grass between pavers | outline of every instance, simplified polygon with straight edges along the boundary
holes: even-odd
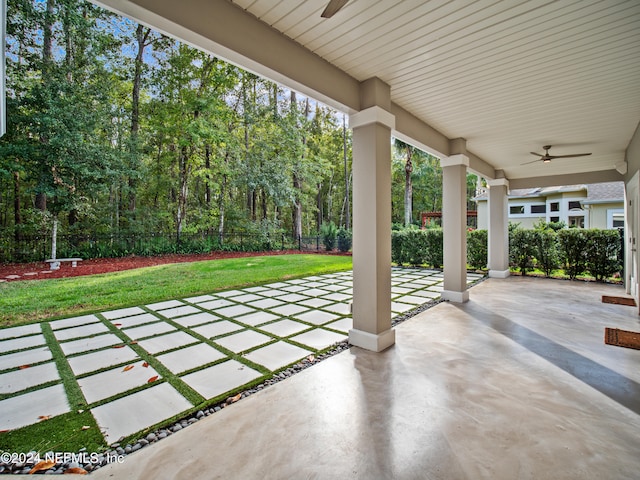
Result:
[[[293,255],[249,257],[163,265],[98,275],[34,281],[7,282],[0,285],[0,327],[12,326],[112,309],[129,307],[172,299],[201,295],[229,289],[258,285],[274,281],[348,270],[352,269],[352,260],[349,256],[299,254]]]

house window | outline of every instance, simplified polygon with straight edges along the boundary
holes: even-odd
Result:
[[[559,202],[553,202],[551,203],[550,204],[550,211],[553,212],[558,212],[559,210]]]
[[[584,216],[570,216],[568,219],[569,226],[572,227],[580,228],[584,228]]]
[[[510,214],[513,215],[523,214],[525,213],[523,205],[519,205],[517,206],[510,206]]]
[[[539,204],[535,205],[531,205],[531,213],[534,214],[542,214],[546,213],[546,205],[544,204]]]
[[[550,222],[555,223],[559,222],[560,220],[560,218],[556,216],[557,217],[550,217]]]
[[[582,208],[580,201],[570,201],[569,200],[568,205],[569,210],[574,210],[576,209],[581,210]]]
[[[614,215],[613,217],[612,226],[614,229],[617,228],[623,228],[624,226],[624,216],[622,215]]]

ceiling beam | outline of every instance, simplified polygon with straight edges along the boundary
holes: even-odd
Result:
[[[552,187],[566,185],[587,184],[620,181],[624,181],[624,176],[614,169],[614,170],[597,171],[582,173],[555,175],[513,179],[509,179],[509,189],[521,189],[541,187]]]

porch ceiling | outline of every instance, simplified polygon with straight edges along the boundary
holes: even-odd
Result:
[[[613,180],[618,174],[613,170],[624,161],[626,149],[640,119],[640,3],[636,0],[569,0],[558,2],[547,0],[474,1],[425,0],[351,0],[330,20],[319,16],[328,1],[256,0],[186,0],[176,3],[166,0],[95,0],[100,3],[184,39],[226,59],[348,111],[357,111],[357,82],[376,76],[391,86],[391,98],[395,108],[401,108],[421,122],[417,130],[430,130],[422,140],[407,130],[400,132],[421,146],[443,154],[449,153],[441,137],[467,139],[467,149],[485,169],[484,173],[502,169],[508,179],[521,179],[520,186],[526,186],[531,177],[541,177],[537,183],[571,183],[573,175],[599,171],[603,180]],[[552,145],[551,154],[593,152],[592,156],[521,165],[535,159],[529,151],[542,152],[542,145]],[[328,77],[333,86],[323,85]]]

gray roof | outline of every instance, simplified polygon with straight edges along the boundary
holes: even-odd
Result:
[[[615,202],[617,201],[624,202],[624,182],[609,182],[607,183],[603,183],[591,184],[587,186],[588,195],[586,203],[594,203]]]
[[[624,182],[609,182],[604,183],[560,186],[539,188],[515,189],[509,191],[509,198],[529,198],[546,197],[550,195],[566,192],[570,192],[587,191],[587,198],[584,203],[624,202]],[[487,193],[485,191],[473,199],[479,201],[487,200]]]

